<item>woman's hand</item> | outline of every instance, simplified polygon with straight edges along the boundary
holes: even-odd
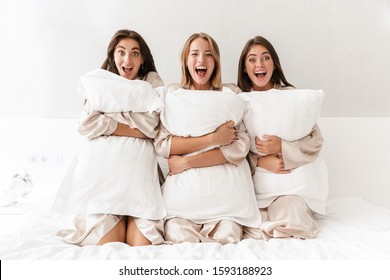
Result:
[[[212,136],[212,143],[215,145],[223,146],[231,144],[234,140],[236,136],[236,131],[234,127],[234,123],[233,121],[229,121],[221,125],[211,134]]]
[[[268,155],[260,157],[257,162],[257,166],[265,169],[271,172],[279,174],[284,174],[289,173],[292,171],[290,170],[285,170],[284,167],[284,162],[280,155],[274,154],[272,155]]]
[[[264,140],[260,140],[257,136],[255,139],[256,149],[257,149],[259,153],[268,155],[271,154],[280,154],[282,153],[281,140],[279,137],[272,135],[263,135]]]
[[[174,155],[174,156],[169,157],[168,162],[169,171],[168,175],[174,175],[179,174],[183,172],[188,169],[189,169],[189,167],[187,163],[186,157]]]

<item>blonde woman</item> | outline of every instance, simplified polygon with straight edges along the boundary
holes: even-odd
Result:
[[[244,105],[235,93],[222,85],[219,48],[213,38],[204,33],[195,33],[186,41],[181,55],[182,75],[181,84],[170,86],[164,96],[164,109],[161,115],[161,130],[155,141],[156,150],[159,155],[168,159],[169,173],[163,186],[163,196],[167,211],[167,217],[165,221],[165,238],[168,243],[193,242],[219,242],[223,244],[241,241],[244,225],[260,225],[260,216],[257,210],[250,174],[250,170],[245,158],[249,149],[249,140],[241,121],[245,109]]]

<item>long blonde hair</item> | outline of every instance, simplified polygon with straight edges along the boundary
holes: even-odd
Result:
[[[210,78],[211,82],[210,83],[213,90],[222,90],[221,66],[220,61],[220,54],[219,49],[217,44],[213,38],[207,34],[203,33],[195,33],[191,35],[184,45],[181,56],[181,67],[182,71],[181,82],[181,86],[186,89],[190,89],[192,86],[192,78],[189,71],[187,67],[187,63],[186,63],[190,50],[190,46],[193,41],[198,38],[202,38],[206,40],[209,44],[211,49],[211,53],[214,60],[215,65],[212,74]]]

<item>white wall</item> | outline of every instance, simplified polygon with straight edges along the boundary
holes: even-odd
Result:
[[[77,81],[81,74],[100,66],[104,59],[107,45],[114,32],[122,28],[137,30],[150,45],[159,71],[166,83],[178,82],[180,78],[180,65],[179,56],[184,42],[192,33],[203,31],[213,36],[219,44],[221,51],[224,82],[235,82],[239,55],[246,41],[256,35],[263,35],[273,43],[279,54],[288,80],[299,88],[323,88],[327,94],[323,109],[323,117],[390,117],[390,0],[293,0],[244,0],[141,0],[0,0],[0,7],[0,95],[0,117],[17,116],[27,117],[72,118],[78,117],[81,107],[81,101],[76,92]]]
[[[2,134],[0,141],[0,190],[9,186],[13,175],[19,170],[25,170],[31,175],[34,186],[32,194],[40,196],[42,195],[46,196],[55,195],[70,164],[74,158],[77,151],[80,139],[76,130],[78,123],[78,119],[52,119],[16,118],[0,118],[0,130]],[[47,163],[41,162],[45,156]]]
[[[324,142],[322,153],[327,164],[329,173],[329,182],[330,190],[329,197],[343,197],[358,196],[374,204],[386,206],[390,208],[390,118],[321,118],[319,122],[319,126],[324,137]]]

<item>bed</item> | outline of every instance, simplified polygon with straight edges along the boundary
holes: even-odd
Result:
[[[1,157],[1,185],[7,184],[8,176],[17,168],[25,168],[33,175],[34,189],[27,197],[10,207],[0,209],[0,260],[107,260],[247,260],[390,260],[390,205],[389,201],[390,163],[389,158],[390,118],[323,118],[320,122],[320,126],[326,140],[323,151],[329,170],[330,191],[327,206],[327,216],[317,216],[321,231],[315,239],[310,240],[288,239],[273,239],[266,241],[244,240],[236,244],[221,245],[214,243],[184,244],[140,247],[133,248],[121,243],[111,243],[100,247],[96,246],[79,247],[65,243],[54,235],[58,230],[72,226],[72,218],[54,213],[50,211],[59,183],[72,159],[79,137],[75,132],[76,119],[17,119],[0,121],[1,131],[8,131],[13,137],[1,139],[0,151]],[[47,165],[26,163],[26,156],[32,151],[56,156],[60,150],[62,154],[62,164],[53,164]],[[359,154],[364,160],[356,161],[356,150],[365,145],[370,138],[376,138],[376,146],[384,153],[375,153],[365,150],[360,150]],[[23,125],[26,129],[22,134],[18,129]],[[23,135],[31,135],[28,142]],[[367,131],[362,134],[360,130],[363,127]],[[342,132],[344,137],[338,137]]]
[[[376,207],[359,198],[342,198],[329,200],[327,207],[327,216],[317,216],[321,230],[317,237],[311,240],[289,239],[272,239],[268,241],[244,240],[236,244],[221,245],[216,243],[185,243],[173,245],[166,245],[139,247],[133,247],[120,243],[110,243],[103,246],[92,246],[80,247],[68,244],[55,236],[56,231],[65,227],[71,227],[71,217],[63,216],[51,212],[50,207],[53,199],[44,199],[24,214],[0,214],[0,223],[10,225],[7,229],[2,225],[0,245],[0,260],[21,260],[44,259],[71,260],[75,259],[94,260],[104,260],[108,259],[121,260],[234,260],[240,259],[283,260],[289,259],[300,260],[315,260],[326,259],[335,260],[390,259],[390,209],[383,207]]]

